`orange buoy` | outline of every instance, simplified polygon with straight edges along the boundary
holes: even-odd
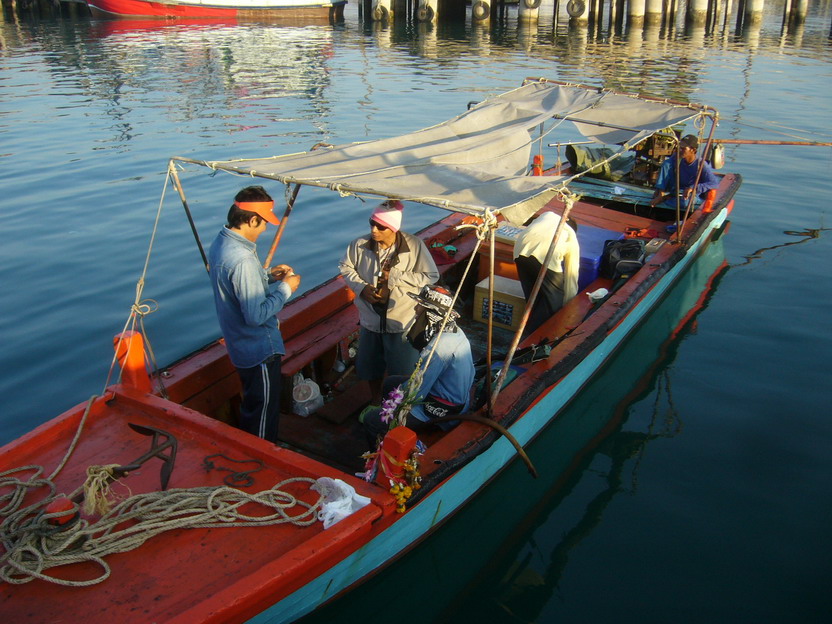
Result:
[[[68,524],[79,516],[76,506],[71,500],[64,496],[58,496],[48,503],[43,511],[47,514],[58,514],[47,519],[51,525],[63,526]]]
[[[702,206],[702,213],[710,213],[713,209],[714,200],[715,200],[717,192],[716,189],[711,189],[706,193],[705,200]]]
[[[537,176],[541,176],[543,173],[543,156],[538,154],[533,157],[532,175]]]
[[[147,369],[142,336],[140,332],[130,330],[117,334],[114,338],[114,347],[117,359],[122,369],[121,380],[123,384],[131,386],[141,391],[151,393],[151,382]]]

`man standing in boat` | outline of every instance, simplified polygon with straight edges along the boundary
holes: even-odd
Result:
[[[567,221],[559,235],[556,247],[551,257],[526,327],[527,334],[535,330],[577,294],[580,262],[580,250],[576,232]],[[515,242],[513,254],[519,278],[526,300],[528,301],[560,221],[560,216],[550,211],[545,211],[530,224],[520,235]]]
[[[699,142],[695,135],[686,135],[679,140],[679,149],[678,154],[681,158],[681,164],[678,175],[678,194],[682,200],[680,208],[685,209],[694,192],[694,184],[696,183],[695,201],[709,191],[719,186],[719,179],[713,171],[707,162],[697,157],[697,153]],[[651,202],[651,206],[662,205],[676,209],[677,181],[676,165],[677,154],[673,154],[663,162],[658,175],[655,192]],[[699,174],[700,165],[702,169]]]
[[[401,230],[403,206],[398,200],[388,200],[377,206],[370,217],[370,235],[360,237],[351,242],[339,264],[339,270],[349,288],[355,293],[355,304],[359,310],[360,330],[356,369],[359,378],[369,383],[372,404],[380,405],[382,379],[386,375],[409,375],[413,370],[419,354],[406,340],[404,330],[414,319],[414,305],[408,294],[418,294],[423,286],[434,284],[440,276],[431,254],[422,240]]]
[[[422,371],[421,384],[415,394],[416,400],[407,419],[407,426],[417,432],[438,428],[448,431],[458,423],[451,418],[467,411],[470,406],[470,395],[475,376],[475,369],[469,340],[456,322],[460,314],[452,309],[453,295],[451,291],[441,286],[425,286],[418,295],[410,295],[416,300],[415,319],[407,334],[407,339],[420,354]],[[390,423],[385,421],[388,416],[383,408],[377,408],[363,413],[363,422],[369,446],[373,449],[379,437],[384,435],[390,428]],[[395,376],[386,377],[383,384],[383,393],[386,398],[398,387],[402,386],[402,393],[406,393],[410,376]],[[443,331],[439,333],[443,320],[447,318]]]
[[[278,265],[268,270],[263,268],[257,256],[256,241],[270,223],[277,226],[279,222],[273,212],[274,202],[262,186],[249,186],[238,192],[227,216],[227,224],[219,233],[210,248],[209,269],[218,319],[231,361],[237,370],[243,384],[243,395],[239,424],[241,429],[272,442],[277,442],[278,424],[280,409],[281,358],[285,350],[276,315],[300,284],[301,278],[287,265]]]

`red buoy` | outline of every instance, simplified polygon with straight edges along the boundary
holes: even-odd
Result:
[[[48,519],[48,522],[53,525],[60,526],[66,525],[75,519],[78,514],[76,506],[71,500],[64,496],[58,496],[47,504],[44,510],[46,514],[60,514]]]
[[[539,176],[543,175],[543,155],[534,155],[533,159],[532,174],[534,176]]]

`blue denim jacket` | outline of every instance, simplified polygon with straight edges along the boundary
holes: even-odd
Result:
[[[281,281],[269,284],[268,275],[258,259],[255,244],[225,226],[219,233],[210,248],[209,257],[210,274],[218,319],[231,361],[237,368],[249,368],[258,365],[275,354],[284,355],[285,349],[276,316],[292,293],[291,288]]]
[[[474,381],[475,373],[470,343],[461,329],[457,329],[456,332],[444,332],[440,335],[435,335],[421,353],[421,357],[426,361],[436,342],[436,349],[427,367],[423,369],[423,377],[417,398],[422,401],[429,393],[451,404],[464,406],[459,413],[463,413],[469,409],[470,392]],[[421,403],[417,403],[411,409],[412,415],[422,421],[427,422],[431,419],[425,412]]]

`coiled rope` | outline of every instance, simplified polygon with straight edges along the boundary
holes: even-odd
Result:
[[[85,587],[102,582],[110,576],[111,570],[105,559],[108,555],[133,550],[152,537],[171,530],[187,528],[249,527],[288,524],[304,527],[315,523],[323,499],[320,495],[315,503],[307,503],[282,489],[293,482],[315,483],[314,479],[297,477],[281,481],[269,489],[252,494],[226,486],[208,486],[134,495],[118,504],[94,523],[82,518],[67,527],[54,526],[48,521],[66,512],[46,513],[43,508],[52,497],[9,515],[0,527],[0,535],[5,551],[0,558],[0,580],[13,584],[21,584],[38,579],[65,586]],[[84,580],[66,580],[45,573],[50,569],[82,562],[91,562],[102,568],[99,577]],[[250,502],[270,511],[262,516],[242,513],[241,508]],[[49,480],[39,480],[39,484],[55,489]],[[41,469],[37,469],[35,477],[39,477]]]

